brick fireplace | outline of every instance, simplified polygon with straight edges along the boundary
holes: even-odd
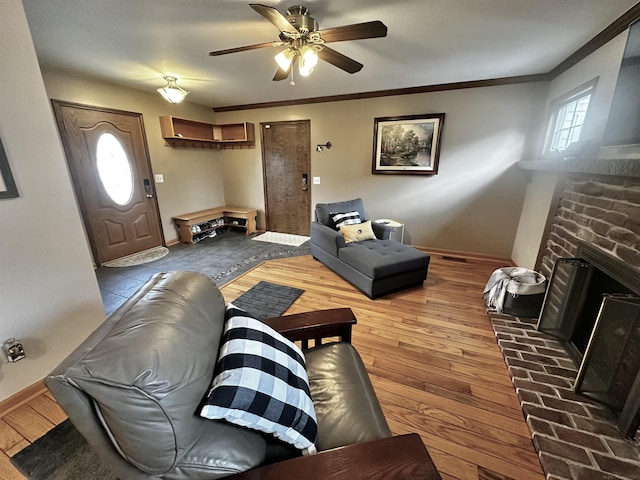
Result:
[[[566,344],[536,329],[537,319],[526,319],[490,313],[490,318],[541,461],[549,480],[594,480],[640,479],[640,429],[634,439],[625,438],[618,429],[616,416],[605,406],[574,393],[578,365],[574,353],[567,350]],[[550,213],[536,268],[549,279],[557,259],[579,257],[580,246],[585,244],[624,263],[632,273],[631,282],[640,285],[640,161],[624,162],[623,172],[607,172],[598,167],[595,172],[577,171],[564,173],[558,183],[554,205]]]
[[[581,241],[598,247],[634,267],[640,269],[640,178],[573,173],[562,179],[557,192],[557,208],[551,219],[539,262],[538,270],[549,278],[555,262],[559,258],[576,256],[578,247]]]

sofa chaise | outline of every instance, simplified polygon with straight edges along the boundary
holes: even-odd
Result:
[[[405,288],[422,285],[427,276],[430,258],[427,254],[407,245],[389,239],[391,229],[383,225],[367,220],[362,199],[357,198],[352,200],[332,203],[318,203],[315,208],[315,220],[311,225],[311,234],[310,247],[312,256],[354,285],[372,299]],[[347,225],[343,225],[342,230],[356,230],[351,242],[335,222],[349,218]],[[363,226],[364,236],[358,229],[359,224]],[[370,228],[371,234],[367,234]]]

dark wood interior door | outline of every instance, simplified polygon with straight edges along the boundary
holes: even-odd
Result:
[[[268,231],[301,235],[309,235],[310,227],[311,178],[310,173],[310,120],[297,121],[261,123],[266,222]]]
[[[53,105],[85,226],[97,265],[118,258],[158,246],[163,243],[149,157],[141,114],[100,108],[53,100]]]

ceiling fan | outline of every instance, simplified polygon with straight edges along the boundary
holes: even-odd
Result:
[[[323,60],[351,74],[358,72],[363,68],[362,64],[325,45],[332,42],[384,37],[387,33],[387,27],[379,20],[319,30],[317,20],[310,15],[306,7],[297,5],[288,8],[283,16],[276,8],[259,4],[249,4],[253,9],[276,27],[279,31],[279,41],[269,42],[210,52],[209,56],[217,56],[267,47],[287,47],[274,57],[279,66],[273,80],[278,81],[286,79],[291,74],[293,84],[293,65],[297,63],[300,75],[305,76],[309,75],[319,59]]]

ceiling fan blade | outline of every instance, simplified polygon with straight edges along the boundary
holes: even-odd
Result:
[[[278,42],[266,42],[264,43],[251,45],[240,47],[209,52],[209,56],[217,56],[234,53],[256,49],[268,47],[272,47]]]
[[[297,35],[298,31],[289,22],[278,10],[273,7],[259,4],[249,4],[253,9],[276,27],[281,32],[285,32]]]
[[[273,81],[280,81],[284,80],[288,78],[291,70],[290,66],[289,69],[285,70],[278,68],[273,78]]]
[[[363,64],[360,63],[326,46],[324,46],[318,53],[319,58],[351,74],[358,72],[363,68]]]
[[[378,20],[373,21],[319,30],[322,39],[327,43],[332,42],[382,37],[387,36],[387,26],[382,22]]]

